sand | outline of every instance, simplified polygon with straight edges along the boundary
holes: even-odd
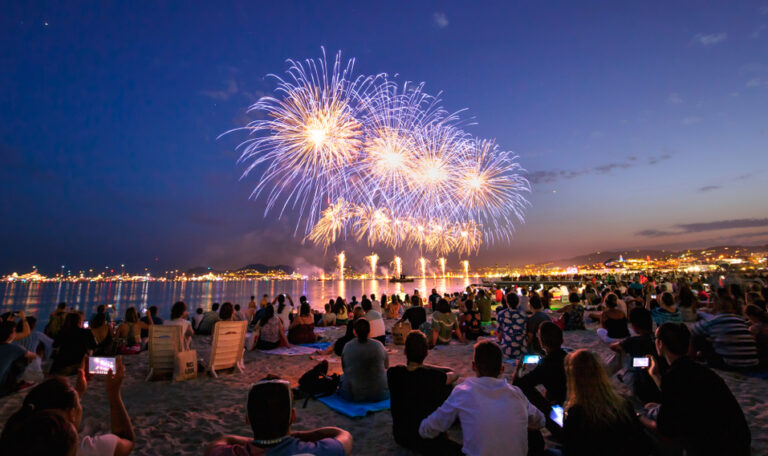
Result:
[[[277,374],[296,385],[299,377],[318,362],[316,355],[276,356],[257,351],[245,353],[245,369],[244,373],[224,371],[216,378],[206,375],[184,382],[172,382],[168,380],[144,381],[148,371],[147,353],[124,357],[128,375],[123,386],[123,397],[137,434],[137,444],[133,454],[146,455],[201,455],[207,443],[222,434],[226,433],[250,436],[250,429],[245,423],[245,401],[249,386],[269,373]],[[412,454],[396,446],[391,434],[391,414],[387,411],[370,414],[363,418],[352,419],[336,413],[314,399],[302,410],[303,400],[296,403],[297,419],[293,429],[300,430],[332,425],[346,429],[354,435],[354,454],[367,455]],[[768,380],[749,378],[739,374],[719,372],[740,402],[751,428],[753,455],[768,454]],[[88,433],[109,432],[109,410],[103,382],[96,378],[90,384],[82,403],[84,411],[83,431]],[[451,366],[461,377],[472,376],[471,361],[472,346],[456,343],[431,351],[427,359],[428,363]],[[612,353],[597,337],[593,330],[566,332],[566,347],[592,349],[606,359]],[[0,424],[20,406],[25,392],[0,399]],[[208,359],[210,337],[195,336],[194,347],[201,358]],[[391,366],[406,362],[400,346],[388,345]],[[341,373],[340,358],[330,356],[330,371]],[[332,340],[343,333],[343,328],[332,328],[324,334]],[[450,436],[461,439],[460,429],[451,429]],[[388,321],[389,328],[394,321]]]

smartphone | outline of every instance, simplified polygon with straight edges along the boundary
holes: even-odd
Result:
[[[83,328],[88,329],[89,327],[89,323],[88,321],[84,321],[83,324]]]
[[[552,421],[556,423],[559,427],[563,428],[564,412],[563,407],[558,405],[553,405],[549,416]]]
[[[657,297],[657,295],[656,294],[652,294],[651,297],[651,299],[656,299]]]
[[[89,374],[106,375],[110,369],[114,373],[116,370],[116,358],[112,357],[89,357]]]
[[[540,356],[538,355],[525,355],[523,358],[523,364],[538,364],[540,361]]]
[[[642,368],[649,367],[650,363],[650,359],[647,357],[633,357],[633,367],[640,367]]]

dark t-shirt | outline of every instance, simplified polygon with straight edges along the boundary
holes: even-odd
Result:
[[[156,316],[153,317],[153,324],[156,325],[163,325],[164,321],[160,318]],[[141,329],[140,332],[140,337],[144,338],[148,338],[149,333],[148,329]],[[141,321],[148,324],[149,323],[148,318],[147,316],[140,318],[140,322]]]
[[[539,325],[543,322],[552,320],[546,313],[539,311],[532,314],[528,319],[527,324],[527,333],[532,334],[535,339],[538,329]]]
[[[621,341],[620,345],[624,351],[631,357],[642,357],[650,355],[656,355],[656,349],[652,337],[649,335],[638,335],[629,337]]]
[[[674,362],[662,377],[661,388],[662,399],[658,415],[658,431],[668,437],[681,438],[690,455],[750,455],[751,434],[740,406],[723,379],[711,370],[685,357]]]
[[[447,376],[444,372],[428,367],[421,367],[409,372],[405,366],[400,365],[389,368],[387,374],[390,397],[393,426],[393,434],[396,442],[400,445],[406,447],[414,447],[421,439],[418,432],[421,421],[432,413],[445,401],[449,392],[446,383]]]
[[[567,353],[563,350],[559,349],[542,358],[538,365],[529,373],[515,380],[515,385],[523,389],[532,388],[538,385],[543,385],[546,389],[546,397],[548,401],[563,404],[566,397],[566,379],[564,369],[564,359]]]
[[[570,456],[575,455],[594,456],[611,455],[644,456],[649,454],[649,446],[647,438],[635,413],[628,401],[624,401],[627,415],[625,419],[609,423],[594,424],[587,421],[583,409],[579,406],[569,407],[564,421],[563,434],[563,456]]]
[[[94,336],[90,330],[81,328],[62,330],[54,341],[54,347],[58,347],[59,351],[55,356],[51,371],[54,373],[58,370],[73,365],[80,364],[86,353],[97,346]]]
[[[426,322],[426,312],[424,308],[419,306],[412,306],[405,310],[403,317],[409,321],[412,329],[419,329],[422,324]]]
[[[8,381],[8,375],[11,370],[11,368],[16,361],[25,356],[26,350],[18,345],[11,343],[0,344],[0,394],[3,394],[6,384]]]

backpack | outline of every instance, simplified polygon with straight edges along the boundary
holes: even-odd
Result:
[[[310,398],[315,398],[327,396],[335,393],[340,382],[340,378],[337,373],[330,376],[327,375],[328,369],[328,361],[324,360],[302,375],[299,380],[299,392],[307,397],[302,408],[305,408]]]
[[[405,345],[405,340],[408,334],[412,329],[410,324],[406,319],[397,323],[393,326],[391,331],[394,345]]]

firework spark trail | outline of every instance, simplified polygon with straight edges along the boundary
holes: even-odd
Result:
[[[379,257],[376,253],[373,253],[369,256],[365,258],[369,261],[369,263],[371,271],[371,278],[375,279],[376,277],[376,270],[377,264]]]
[[[343,61],[339,52],[329,67],[324,50],[321,58],[302,62],[289,60],[285,77],[272,75],[278,83],[275,96],[262,97],[249,110],[263,115],[240,129],[250,133],[250,137],[237,147],[243,150],[239,162],[247,164],[243,177],[260,170],[262,174],[251,196],[255,199],[267,192],[265,214],[279,206],[279,217],[291,208],[297,217],[296,234],[303,225],[305,239],[325,248],[352,233],[357,241],[390,247],[413,246],[442,255],[457,251],[461,256],[477,253],[481,245],[511,240],[514,230],[513,220],[524,223],[524,211],[530,205],[523,195],[531,190],[515,155],[502,150],[492,141],[472,138],[464,131],[458,113],[450,113],[440,105],[440,99],[425,93],[423,84],[396,84],[383,74],[353,77],[354,59]]]
[[[446,263],[446,259],[442,257],[437,260],[439,261],[442,275],[442,278],[445,278]]]

